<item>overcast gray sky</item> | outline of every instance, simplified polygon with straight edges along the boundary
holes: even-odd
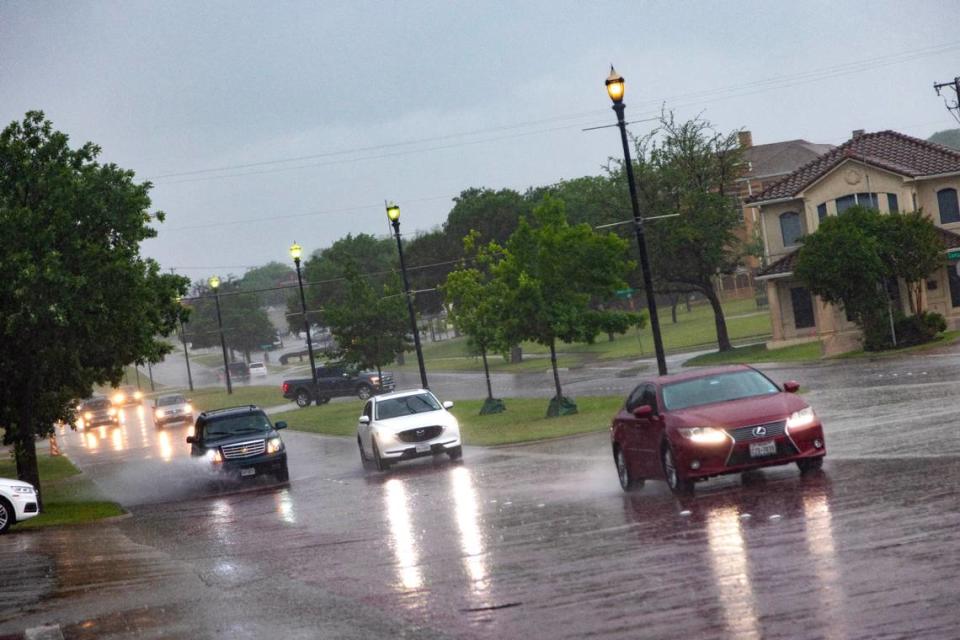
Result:
[[[839,145],[853,129],[893,129],[920,137],[956,125],[931,85],[960,75],[960,3],[955,1],[653,2],[423,2],[196,2],[0,2],[0,124],[20,119],[28,109],[41,109],[77,145],[89,139],[103,146],[103,158],[154,182],[153,204],[168,213],[157,238],[145,243],[144,252],[193,279],[230,274],[273,260],[289,261],[287,249],[294,240],[311,252],[350,232],[387,233],[383,199],[398,201],[405,235],[442,224],[456,194],[469,187],[524,188],[600,172],[608,156],[621,152],[615,128],[581,132],[582,128],[615,121],[603,84],[611,61],[627,80],[627,120],[654,116],[664,103],[684,119],[701,113],[721,130],[751,129],[756,144],[798,138]],[[642,135],[652,124],[638,122],[631,131]]]

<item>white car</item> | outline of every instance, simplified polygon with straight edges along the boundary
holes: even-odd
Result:
[[[251,362],[248,367],[250,377],[268,377],[268,371],[264,363],[259,361],[257,362]]]
[[[452,402],[440,402],[430,390],[418,389],[370,397],[366,403],[358,422],[357,439],[362,463],[373,462],[378,470],[386,470],[391,464],[403,460],[446,453],[453,461],[462,457],[462,445],[458,420],[447,410],[453,406]]]
[[[12,524],[37,516],[39,512],[36,492],[33,486],[29,483],[14,479],[0,478],[0,533],[6,532]]]
[[[192,424],[194,420],[194,410],[190,401],[182,395],[177,394],[157,396],[154,401],[154,422],[156,427],[160,428],[171,422],[185,422]]]

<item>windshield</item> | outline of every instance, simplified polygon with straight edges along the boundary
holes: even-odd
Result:
[[[205,438],[215,438],[232,435],[253,434],[264,434],[270,431],[272,427],[265,414],[259,413],[244,414],[245,415],[217,417],[210,419],[205,426]]]
[[[677,410],[690,407],[778,393],[779,389],[767,378],[755,370],[722,373],[686,380],[665,385],[662,390],[664,406],[669,410]]]
[[[95,399],[88,400],[84,403],[83,408],[90,410],[96,410],[105,408],[110,406],[109,400],[105,398],[99,398]]]
[[[418,394],[383,400],[377,403],[377,419],[382,420],[408,415],[433,411],[441,409],[441,405],[431,393]]]
[[[186,403],[186,399],[180,395],[173,395],[171,396],[166,396],[158,398],[157,402],[158,406],[166,406],[171,405],[182,404]]]

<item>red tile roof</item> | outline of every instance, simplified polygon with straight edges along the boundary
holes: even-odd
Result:
[[[909,177],[920,177],[947,173],[960,172],[960,151],[889,130],[859,135],[797,169],[746,201],[755,203],[797,196],[805,188],[844,161],[851,158]]]

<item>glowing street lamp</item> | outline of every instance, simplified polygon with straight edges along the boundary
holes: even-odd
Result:
[[[620,131],[635,228],[643,279],[651,325],[659,374],[666,375],[667,370],[650,269],[645,238],[644,222],[640,212],[624,116],[625,106],[622,101],[625,91],[625,79],[611,66],[610,74],[605,82],[608,94],[613,103],[613,109],[616,114]]]
[[[302,247],[295,242],[290,248],[289,252],[295,263],[298,280],[301,306],[306,337],[313,385],[315,390],[318,381],[309,322],[307,317],[307,313],[304,290],[301,272],[301,263]]]
[[[223,357],[226,386],[228,394],[232,394],[232,388],[231,377],[229,367],[227,349],[223,329],[219,293],[219,287],[221,283],[219,276],[213,276],[207,281],[214,293],[216,304],[218,327]]]
[[[428,385],[424,361],[416,319],[416,315],[413,306],[405,264],[399,227],[400,207],[394,203],[386,204],[386,212],[394,230],[397,243],[404,288],[418,362],[422,388],[427,389]]]

